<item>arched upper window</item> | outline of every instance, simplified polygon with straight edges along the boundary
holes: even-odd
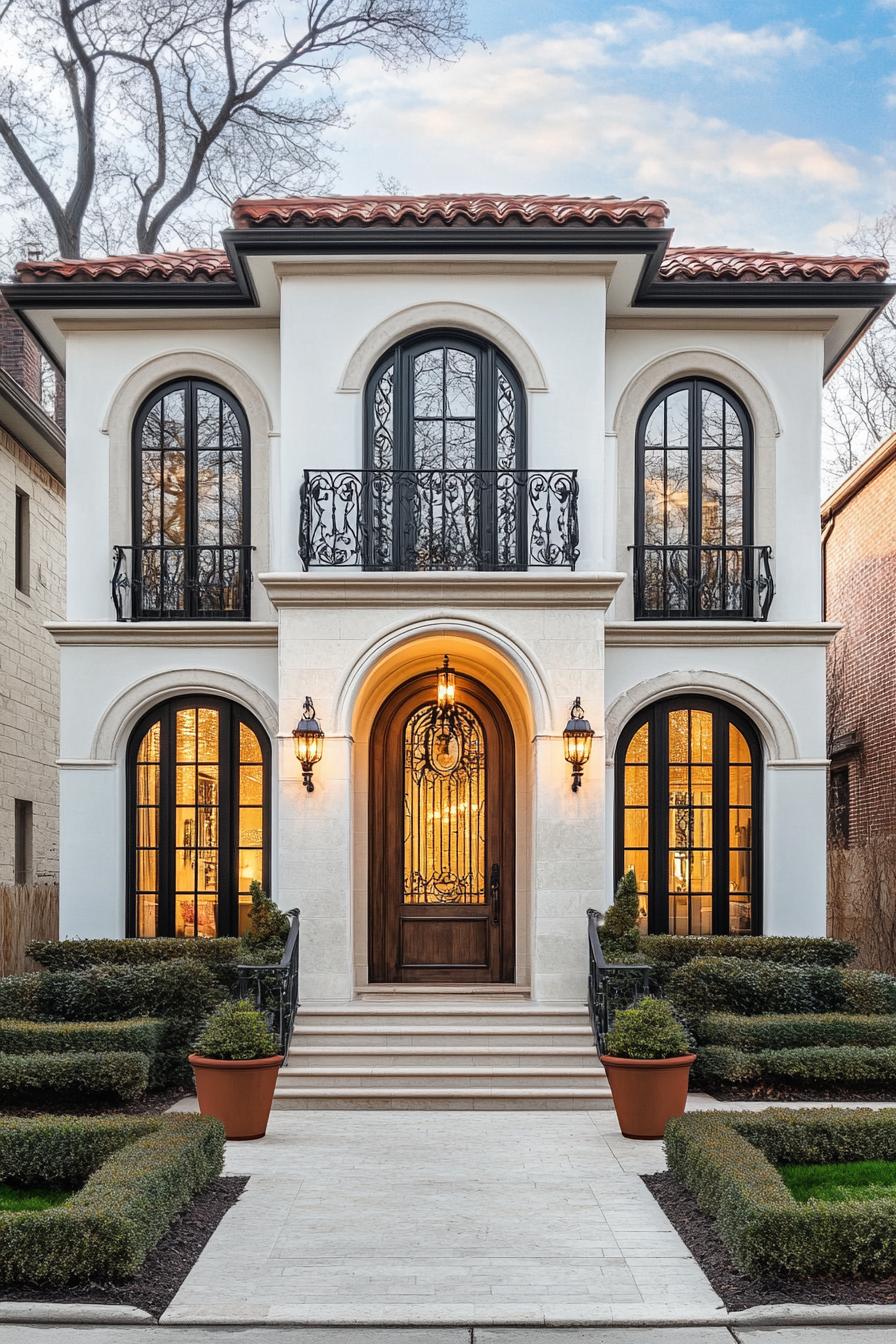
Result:
[[[151,393],[135,419],[133,443],[133,521],[132,614],[135,619],[248,618],[250,590],[249,436],[246,418],[238,401],[223,389],[205,380],[189,378],[171,382]]]
[[[620,736],[616,759],[616,875],[633,867],[641,897],[642,925],[646,931],[692,934],[761,932],[761,751],[758,735],[748,719],[726,703],[706,697],[679,697],[657,702],[635,716]]]
[[[243,933],[250,905],[249,887],[253,879],[268,885],[270,833],[270,750],[267,736],[253,715],[238,705],[216,697],[192,696],[168,701],[145,714],[132,733],[127,756],[128,860],[128,936],[209,937]]]
[[[767,590],[766,559],[753,554],[752,473],[752,428],[746,408],[729,390],[705,378],[687,378],[668,385],[653,396],[639,417],[636,446],[636,616],[647,618],[753,617]]]
[[[473,336],[454,331],[436,331],[399,343],[378,363],[367,382],[365,409],[365,464],[370,500],[366,567],[377,569],[497,569],[525,567],[527,541],[523,520],[526,456],[525,403],[520,380],[509,362],[493,346]]]

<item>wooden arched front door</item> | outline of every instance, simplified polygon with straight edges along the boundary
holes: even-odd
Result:
[[[370,744],[369,973],[371,982],[436,983],[513,982],[514,973],[514,742],[508,717],[494,695],[478,681],[456,673],[455,726],[449,738],[434,725],[436,671],[417,676],[394,691],[382,706],[373,725]]]

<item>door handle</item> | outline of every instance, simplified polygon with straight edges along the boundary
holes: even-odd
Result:
[[[495,926],[500,925],[500,864],[494,863],[491,868],[489,885],[492,910],[492,921]]]

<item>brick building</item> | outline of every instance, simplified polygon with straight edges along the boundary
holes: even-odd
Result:
[[[52,881],[58,877],[58,782],[59,655],[45,624],[64,615],[65,587],[64,382],[20,322],[0,300],[0,882]]]
[[[893,727],[896,690],[896,432],[850,474],[822,505],[824,576],[824,617],[842,627],[830,648],[828,663],[828,742],[831,761],[829,795],[829,910],[832,932],[859,938],[867,960],[892,963],[896,944],[896,734]]]

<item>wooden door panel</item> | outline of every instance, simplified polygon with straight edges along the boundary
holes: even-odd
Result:
[[[429,793],[421,806],[414,779],[430,789],[436,755],[426,756],[430,775],[415,774],[414,725],[426,722],[420,710],[435,703],[436,672],[414,678],[392,694],[379,711],[372,730],[370,748],[369,976],[372,982],[513,982],[514,973],[514,746],[511,727],[501,705],[484,685],[457,673],[457,700],[472,728],[464,741],[476,739],[456,788]],[[437,809],[450,803],[453,813],[482,810],[474,827],[468,816],[448,822]],[[475,768],[475,790],[468,795],[460,785]],[[425,831],[426,843],[415,842]]]

